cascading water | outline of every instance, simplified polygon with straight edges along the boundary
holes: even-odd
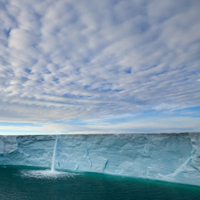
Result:
[[[52,172],[56,171],[55,170],[55,162],[56,152],[57,146],[58,136],[56,136],[56,138],[54,148],[52,160],[51,171]]]
[[[43,178],[47,178],[52,179],[57,178],[62,176],[63,178],[64,176],[71,177],[75,175],[71,173],[61,172],[63,171],[58,171],[55,169],[56,165],[55,163],[56,161],[56,157],[57,145],[59,137],[60,136],[56,136],[54,145],[52,157],[51,170],[23,170],[21,171],[21,175],[25,177],[28,176],[28,177]]]

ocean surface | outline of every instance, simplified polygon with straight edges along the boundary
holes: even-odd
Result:
[[[196,200],[200,199],[200,187],[156,181],[115,176],[93,173],[80,173],[58,172],[54,172],[47,170],[12,168],[0,168],[0,200],[130,200]]]

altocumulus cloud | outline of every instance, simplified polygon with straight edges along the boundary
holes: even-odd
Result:
[[[1,128],[0,133],[19,133],[20,130],[26,134],[30,131],[51,133],[82,132],[141,132],[182,130],[200,130],[199,124],[200,116],[195,114],[194,108],[199,112],[200,100],[200,20],[200,0],[167,0],[163,1],[157,0],[103,0],[99,1],[85,0],[28,0],[1,0],[0,5],[0,113]],[[6,126],[9,121],[18,125]],[[24,125],[18,126],[22,123],[32,123],[33,125]]]

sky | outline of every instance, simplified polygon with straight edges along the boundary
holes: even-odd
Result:
[[[126,133],[195,132],[200,131],[200,0],[192,0],[85,0],[0,0],[0,131],[0,135],[27,134],[47,134]]]

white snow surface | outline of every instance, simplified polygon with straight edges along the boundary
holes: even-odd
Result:
[[[56,150],[55,165],[55,169],[60,170],[65,170],[81,172],[94,172],[125,176],[175,182],[179,183],[196,185],[200,186],[200,133],[180,133],[178,134],[126,134],[110,135],[106,134],[86,135],[62,135],[58,137]],[[5,166],[12,165],[16,165],[51,168],[56,136],[0,136],[0,165]]]

